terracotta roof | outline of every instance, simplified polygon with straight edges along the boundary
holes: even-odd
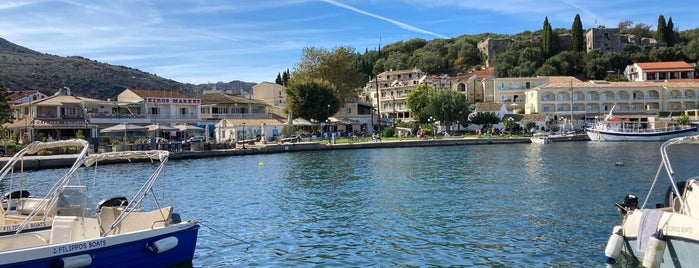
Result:
[[[489,111],[499,111],[501,108],[503,104],[502,103],[486,102],[485,102],[476,103],[476,105],[475,112]]]
[[[226,121],[226,125],[229,126],[239,126],[243,124],[244,122],[247,127],[253,126],[251,127],[257,127],[261,126],[262,122],[269,126],[282,125],[287,122],[284,120],[280,120],[272,118],[267,118],[265,119],[225,119]]]
[[[99,102],[99,100],[95,99],[88,98],[75,96],[61,95],[50,96],[30,103],[25,103],[16,105],[17,107],[32,106],[55,106],[67,104],[78,104],[86,102]]]
[[[237,103],[244,104],[262,104],[266,105],[266,104],[258,101],[245,98],[238,96],[230,95],[222,93],[208,93],[200,95],[197,98],[201,99],[201,104],[205,105],[208,104],[233,104]]]
[[[34,94],[40,92],[37,90],[20,90],[18,91],[8,91],[6,96],[5,94],[5,96],[6,100],[10,101],[14,101],[21,98],[29,95]]]
[[[135,94],[142,98],[151,97],[160,97],[181,98],[191,98],[177,91],[173,90],[169,90],[149,89],[127,89],[133,92]]]
[[[592,88],[631,88],[629,89],[638,88],[656,87],[679,88],[699,88],[699,80],[685,80],[668,82],[650,81],[634,82],[626,81],[618,82],[596,81],[578,81],[580,80],[572,82],[572,87],[577,89]],[[544,89],[567,89],[571,87],[571,83],[569,81],[565,82],[557,82],[544,84],[539,88]]]
[[[635,64],[645,72],[654,71],[652,72],[663,71],[692,71],[695,69],[691,65],[683,61],[672,61],[668,62],[642,62]]]
[[[492,76],[494,73],[494,69],[487,69],[485,70],[477,70],[470,73],[469,74],[469,75],[476,76]]]

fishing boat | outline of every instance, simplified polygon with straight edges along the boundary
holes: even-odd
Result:
[[[532,144],[548,144],[552,143],[551,139],[548,136],[548,135],[541,133],[535,133],[530,139]]]
[[[49,228],[55,213],[55,204],[49,204],[49,199],[38,198],[34,197],[31,193],[32,182],[23,181],[22,176],[25,156],[35,154],[43,150],[50,150],[54,149],[75,147],[77,152],[76,160],[70,170],[78,168],[78,163],[87,155],[89,146],[87,140],[77,139],[72,139],[68,140],[54,141],[47,142],[35,141],[19,151],[10,158],[0,171],[0,183],[3,183],[3,188],[10,190],[3,195],[1,200],[2,206],[0,209],[0,235],[12,233],[16,232],[20,224],[28,218],[33,211],[36,212],[31,217],[31,221],[23,231],[38,229]],[[19,172],[15,173],[16,168],[20,168]],[[61,176],[55,179],[60,180]]]
[[[191,262],[194,253],[199,226],[195,220],[182,221],[170,206],[161,206],[153,187],[170,155],[165,151],[153,151],[127,151],[88,155],[76,162],[78,168],[73,169],[56,183],[45,197],[48,206],[55,205],[55,215],[52,219],[50,229],[23,232],[31,222],[30,218],[25,219],[14,234],[0,236],[0,267],[161,267]],[[76,180],[81,181],[85,179],[75,173],[80,170],[98,166],[98,162],[107,163],[123,159],[149,161],[159,161],[153,172],[145,175],[144,182],[130,199],[119,196],[104,199],[95,206],[91,205],[91,198],[95,193],[96,183],[101,182],[98,171],[84,172],[95,175],[90,187],[70,181]],[[42,208],[37,207],[29,216],[35,216]],[[144,198],[149,195],[153,198],[153,202],[144,202]],[[99,188],[104,192],[106,188]]]
[[[621,253],[641,261],[644,267],[692,267],[699,264],[699,212],[699,177],[694,177],[681,181],[676,178],[667,149],[673,145],[699,144],[699,136],[690,136],[671,139],[663,143],[660,148],[661,162],[649,191],[640,208],[638,196],[628,194],[621,203],[615,204],[622,218],[621,225],[614,226],[605,250],[608,264],[614,263]],[[660,191],[665,190],[664,202],[648,207],[649,198],[658,186]],[[660,178],[666,174],[669,179],[669,186],[663,187],[658,185]]]
[[[593,141],[665,141],[672,138],[687,136],[696,135],[698,127],[695,125],[675,125],[669,120],[655,120],[655,117],[649,117],[650,122],[643,123],[639,122],[630,122],[621,118],[617,117],[612,114],[614,107],[609,112],[604,119],[597,122],[591,126],[586,128],[587,136]]]

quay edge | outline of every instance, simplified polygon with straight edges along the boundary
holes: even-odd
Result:
[[[170,160],[190,159],[214,157],[240,156],[258,154],[284,153],[308,151],[339,150],[385,148],[422,147],[476,145],[501,144],[531,143],[530,138],[515,137],[511,138],[507,137],[499,137],[495,138],[448,138],[433,140],[409,140],[401,141],[393,140],[389,141],[373,142],[344,143],[340,144],[322,144],[314,142],[285,143],[281,144],[264,144],[246,145],[246,149],[205,150],[201,151],[183,151],[170,153]],[[33,170],[70,167],[75,161],[75,155],[43,155],[41,156],[26,156],[24,160],[16,163],[15,169]],[[582,141],[589,141],[587,135],[572,135],[556,137],[552,137],[553,142]],[[125,163],[129,160],[110,161],[109,163]],[[0,164],[5,165],[8,160],[0,160]]]

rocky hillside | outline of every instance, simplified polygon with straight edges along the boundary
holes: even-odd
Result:
[[[195,85],[167,79],[132,68],[124,66],[118,66],[102,63],[82,57],[62,57],[38,52],[15,44],[0,38],[0,85],[12,90],[22,90],[37,89],[49,95],[53,94],[65,86],[70,87],[74,95],[101,99],[114,98],[126,88],[146,88],[176,90],[190,96],[196,96],[205,89],[211,89],[212,85],[205,84]],[[238,81],[225,83],[220,82],[215,85],[217,89],[242,89],[251,93],[254,83]]]

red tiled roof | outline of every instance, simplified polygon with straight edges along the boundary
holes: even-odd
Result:
[[[146,89],[128,89],[131,91],[135,94],[142,98],[149,97],[161,97],[182,98],[189,98],[189,96],[187,96],[181,93],[174,90],[168,90]]]
[[[478,76],[492,76],[494,73],[494,69],[487,69],[485,70],[477,70],[470,73],[469,74],[469,75]]]
[[[683,61],[673,61],[669,62],[642,62],[635,64],[645,72],[652,71],[692,71],[695,69],[691,65]]]
[[[23,97],[39,92],[38,90],[20,90],[18,91],[10,91],[6,92],[9,93],[5,96],[6,100],[10,101],[14,101]]]

